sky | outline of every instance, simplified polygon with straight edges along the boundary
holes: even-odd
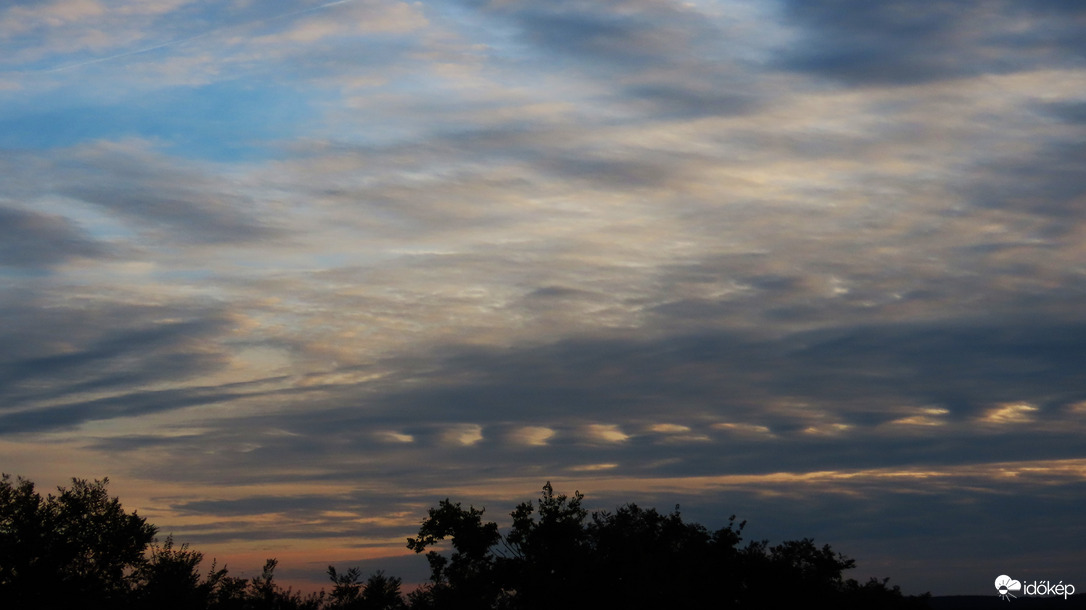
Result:
[[[49,490],[74,478],[106,478],[126,507],[245,577],[275,556],[287,581],[321,583],[330,562],[423,581],[427,563],[404,548],[429,508],[445,497],[487,509],[486,516],[507,525],[510,511],[552,481],[557,492],[581,491],[592,510],[635,501],[718,529],[737,514],[750,540],[814,538],[857,560],[853,578],[889,577],[907,592],[991,594],[996,575],[1086,585],[1086,442],[1086,4],[1077,1],[655,0],[336,0],[8,0],[0,10],[0,468]]]

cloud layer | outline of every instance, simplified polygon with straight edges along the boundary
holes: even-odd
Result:
[[[718,528],[732,512],[750,520],[753,538],[817,537],[915,592],[989,594],[993,573],[1072,579],[1086,464],[1080,443],[1086,411],[1084,297],[1086,81],[1081,8],[1065,2],[866,3],[621,0],[602,2],[220,2],[11,2],[0,14],[0,342],[0,459],[47,488],[71,476],[112,477],[115,492],[165,530],[246,570],[278,555],[299,581],[319,577],[330,561],[401,567],[415,579],[425,567],[397,557],[427,508],[446,495],[491,508],[494,519],[552,479],[560,491],[582,490],[594,508],[631,500],[665,509],[679,502],[693,519]]]

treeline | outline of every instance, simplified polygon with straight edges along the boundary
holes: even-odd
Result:
[[[203,554],[171,538],[156,542],[157,528],[135,513],[126,514],[117,498],[109,498],[106,480],[90,482],[74,478],[72,486],[42,497],[30,481],[5,475],[0,482],[0,607],[31,610],[37,608],[195,610],[420,610],[479,609],[530,610],[560,603],[596,609],[725,608],[826,604],[836,608],[926,608],[927,596],[907,597],[885,579],[862,582],[844,578],[843,573],[855,567],[855,561],[806,539],[771,546],[765,541],[742,542],[743,525],[732,517],[726,526],[715,531],[683,520],[678,510],[667,514],[629,504],[612,511],[587,512],[582,506],[583,495],[556,495],[548,482],[538,501],[521,503],[511,514],[513,523],[504,535],[495,522],[483,522],[484,510],[446,500],[431,508],[416,537],[407,539],[408,548],[426,555],[431,571],[430,582],[404,595],[401,580],[378,571],[364,580],[358,568],[339,571],[329,565],[330,590],[305,595],[279,585],[275,578],[276,559],[268,559],[261,575],[250,579],[236,577],[214,564],[202,572]]]

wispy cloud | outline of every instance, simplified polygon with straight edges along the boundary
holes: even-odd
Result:
[[[323,570],[319,547],[378,566],[437,498],[452,496],[499,511],[535,494],[543,481],[585,492],[599,509],[625,501],[682,509],[709,526],[731,511],[751,519],[755,537],[816,537],[884,567],[905,586],[945,593],[985,592],[1006,562],[1042,554],[1071,567],[1081,486],[1084,242],[1082,10],[1067,3],[943,2],[920,12],[901,3],[618,0],[598,3],[323,1],[207,2],[11,2],[0,11],[0,342],[0,457],[46,487],[72,476],[110,476],[132,504],[212,554],[251,558],[277,545]],[[1054,539],[1048,523],[1072,524]],[[947,557],[970,570],[945,570]]]

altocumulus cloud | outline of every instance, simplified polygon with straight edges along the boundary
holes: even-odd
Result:
[[[0,10],[0,109],[11,127],[0,138],[0,459],[45,487],[74,476],[110,476],[122,498],[163,528],[244,570],[256,570],[265,552],[297,565],[294,578],[319,580],[328,562],[403,567],[415,579],[425,568],[397,556],[428,506],[447,496],[499,511],[533,495],[546,479],[606,510],[623,501],[682,509],[696,521],[719,527],[732,512],[751,520],[751,538],[816,537],[914,591],[990,594],[992,574],[1038,569],[1057,578],[1076,567],[1086,464],[1080,441],[1086,411],[1083,238],[1083,10],[1072,2],[912,4],[893,2],[556,2],[294,2],[211,6],[195,3],[17,3]]]

